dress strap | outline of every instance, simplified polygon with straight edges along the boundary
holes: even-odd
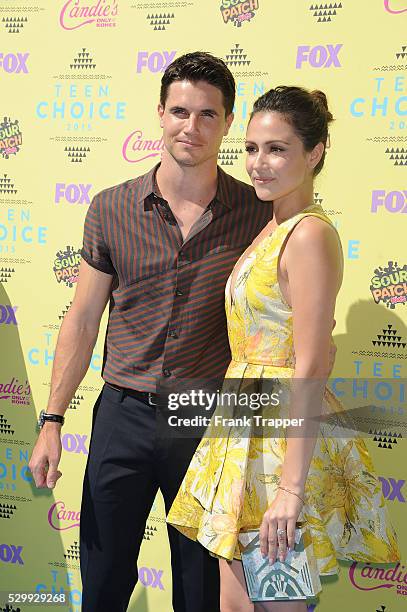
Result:
[[[327,215],[320,205],[311,205],[311,206],[279,225],[274,232],[275,244],[279,253],[284,244],[287,242],[289,236],[301,220],[310,216],[316,217],[326,222],[330,225],[337,231],[331,219]]]

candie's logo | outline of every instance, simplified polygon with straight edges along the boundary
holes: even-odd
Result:
[[[73,284],[77,282],[79,273],[79,266],[81,259],[81,254],[79,250],[75,250],[72,246],[67,246],[65,250],[58,251],[55,258],[53,268],[58,283],[64,282],[69,287],[73,287]]]
[[[60,24],[63,29],[68,30],[74,30],[84,26],[92,24],[98,27],[115,27],[118,13],[118,0],[85,0],[66,0],[63,4],[60,14]]]
[[[404,1],[400,0],[384,0],[384,6],[386,11],[393,14],[399,14],[407,11],[407,6],[405,0]],[[404,3],[404,8],[403,6]]]
[[[383,567],[372,567],[368,564],[361,566],[355,562],[349,569],[349,575],[350,581],[355,588],[362,591],[370,591],[380,589],[390,589],[396,587],[398,595],[407,595],[407,574],[405,566],[398,564],[394,568]]]
[[[52,504],[48,512],[48,520],[49,524],[53,529],[61,531],[80,526],[79,525],[80,517],[80,511],[66,509],[65,503],[62,501],[57,501],[56,503]]]
[[[144,138],[142,130],[135,130],[126,138],[123,144],[122,151],[123,158],[130,163],[136,163],[151,157],[161,156],[164,147],[163,138],[153,139]]]
[[[371,280],[370,289],[376,305],[381,302],[393,310],[397,303],[404,304],[407,300],[407,265],[399,266],[397,262],[389,261],[387,266],[375,269],[375,273]]]
[[[7,160],[11,154],[16,155],[22,144],[22,134],[20,129],[18,120],[13,121],[8,117],[4,117],[3,121],[0,124],[0,155]]]
[[[220,10],[223,18],[224,23],[232,22],[234,26],[240,27],[246,21],[250,21],[255,15],[255,11],[259,10],[259,0],[221,0]]]
[[[0,400],[4,400],[11,401],[12,404],[19,405],[29,405],[30,403],[31,389],[28,380],[25,380],[24,384],[19,383],[18,379],[13,376],[11,380],[0,381]]]

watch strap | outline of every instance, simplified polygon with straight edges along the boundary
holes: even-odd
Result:
[[[39,424],[41,428],[45,423],[46,422],[55,422],[59,423],[63,425],[65,420],[64,416],[56,414],[50,413],[45,412],[45,410],[42,410],[39,417]]]

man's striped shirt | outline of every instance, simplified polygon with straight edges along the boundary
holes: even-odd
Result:
[[[237,259],[272,217],[272,204],[259,201],[253,188],[218,169],[218,184],[216,196],[193,226],[185,241],[169,205],[159,193],[155,179],[156,167],[144,175],[105,190],[93,197],[85,221],[82,257],[91,266],[113,276],[102,373],[105,382],[136,390],[155,392],[160,381],[174,382],[178,379],[218,379],[223,377],[230,359],[224,303],[224,292],[227,279]]]

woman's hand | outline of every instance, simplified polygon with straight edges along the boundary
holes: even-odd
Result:
[[[276,497],[264,515],[260,528],[260,549],[263,557],[269,557],[269,561],[272,565],[276,560],[278,554],[279,561],[284,561],[286,557],[288,549],[293,549],[295,542],[295,526],[303,504],[300,498],[293,494],[279,488]],[[297,493],[301,496],[301,492]]]

